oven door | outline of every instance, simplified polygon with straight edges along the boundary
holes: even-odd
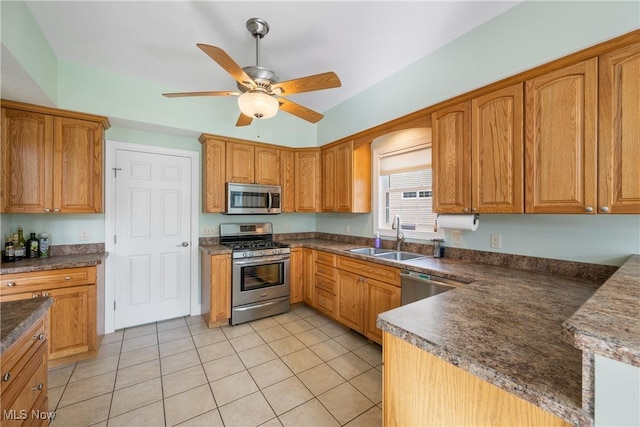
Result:
[[[289,297],[290,292],[289,275],[289,255],[276,255],[278,256],[259,257],[248,259],[238,259],[233,261],[232,268],[232,306],[234,307],[247,304],[256,303],[280,297]]]

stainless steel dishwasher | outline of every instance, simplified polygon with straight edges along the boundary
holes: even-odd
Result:
[[[445,278],[432,275],[405,270],[401,270],[401,305],[405,305],[422,299],[431,297],[436,295],[465,285],[465,283]]]

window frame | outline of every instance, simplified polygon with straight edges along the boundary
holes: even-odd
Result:
[[[372,226],[372,235],[379,233],[381,237],[396,238],[396,230],[380,227],[381,222],[385,216],[384,209],[380,209],[381,197],[383,192],[380,187],[380,157],[393,152],[406,152],[431,147],[431,134],[429,128],[425,135],[424,129],[408,129],[404,131],[398,131],[388,135],[378,138],[372,142],[372,211],[373,215]],[[430,232],[400,229],[406,239],[425,241],[437,238],[444,238],[444,230],[440,229],[436,232]],[[420,198],[420,191],[416,191],[416,198]],[[431,193],[433,198],[434,188],[432,188]]]

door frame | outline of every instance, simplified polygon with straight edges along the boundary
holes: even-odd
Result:
[[[190,254],[191,258],[190,267],[190,316],[201,315],[200,295],[199,252],[199,197],[200,191],[199,168],[200,162],[199,153],[194,151],[117,141],[107,139],[106,144],[105,167],[105,249],[107,253],[115,251],[114,239],[115,229],[115,191],[116,185],[114,171],[116,164],[117,150],[126,150],[144,153],[186,157],[191,159],[191,217]],[[105,282],[104,293],[105,333],[115,332],[115,312],[114,308],[115,298],[115,264],[108,256],[105,260]]]

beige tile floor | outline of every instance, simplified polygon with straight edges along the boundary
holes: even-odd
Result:
[[[200,316],[179,318],[121,330],[105,336],[97,358],[49,370],[49,407],[56,415],[51,427],[82,426],[339,426],[381,426],[382,374],[381,347],[306,306],[294,306],[289,313],[240,325],[208,329]]]

